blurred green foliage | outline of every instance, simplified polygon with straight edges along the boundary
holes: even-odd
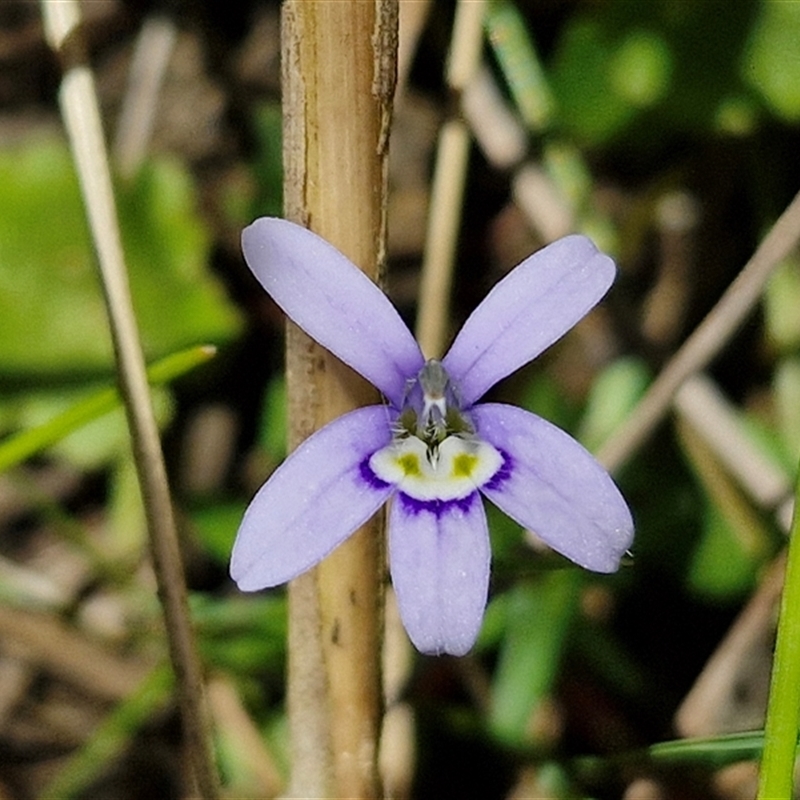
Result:
[[[797,44],[800,37],[800,4],[793,2],[760,2],[758,17],[750,33],[746,49],[740,61],[741,76],[756,92],[774,114],[787,122],[800,120],[800,61],[798,57]]]
[[[110,374],[112,365],[110,339],[83,207],[68,149],[62,141],[42,138],[0,152],[0,375],[5,383],[63,378],[74,382],[80,376]],[[175,161],[148,162],[130,184],[117,185],[117,201],[134,303],[147,358],[159,357],[191,344],[228,342],[240,328],[238,313],[208,272],[209,237],[196,212],[193,185],[186,171]]]
[[[761,116],[771,114],[789,123],[800,119],[800,66],[796,46],[800,32],[800,7],[797,3],[751,0],[723,5],[714,1],[656,0],[646,3],[622,0],[598,4],[580,3],[561,28],[550,62],[542,66],[533,41],[536,32],[527,31],[524,19],[512,2],[497,0],[489,13],[487,27],[500,67],[522,118],[535,132],[553,126],[583,145],[593,147],[613,144],[620,136],[633,145],[647,144],[656,132],[704,131],[741,135],[751,132]]]

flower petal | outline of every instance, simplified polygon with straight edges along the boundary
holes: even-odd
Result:
[[[490,564],[490,548],[486,518],[481,499],[476,491],[469,498],[433,506],[411,500],[399,492],[393,500],[389,520],[389,549],[391,574],[403,623],[414,645],[423,653],[463,655],[472,647],[480,629],[487,598]]]
[[[309,335],[372,383],[398,408],[402,402],[407,379],[415,377],[424,362],[419,346],[387,297],[366,275],[330,244],[309,230],[288,221],[275,218],[259,218],[242,232],[242,248],[248,265],[265,289],[288,316]]]
[[[618,568],[621,557],[631,545],[633,537],[633,522],[627,504],[607,472],[577,441],[552,424],[522,409],[501,404],[480,404],[471,410],[478,434],[504,453],[509,461],[496,478],[480,488],[482,492],[512,519],[533,531],[553,548],[581,566],[599,572],[612,572]]]
[[[598,303],[613,282],[616,270],[613,260],[598,251],[590,240],[583,236],[571,235],[557,241],[527,258],[495,286],[467,320],[443,361],[443,365],[460,390],[462,403],[468,406],[477,400],[495,383],[531,360],[564,334]]]
[[[331,422],[303,442],[272,475],[252,500],[245,514],[234,543],[230,572],[242,591],[252,591],[286,582],[308,569],[322,559],[376,512],[393,491],[393,487],[365,474],[361,468],[372,453],[386,445],[391,437],[386,407],[370,406],[356,410]]]

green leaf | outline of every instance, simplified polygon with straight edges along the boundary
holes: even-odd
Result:
[[[790,469],[795,465],[800,455],[800,357],[795,356],[781,360],[776,369],[774,379],[774,389],[778,428],[778,438],[786,455],[785,458]]]
[[[285,377],[281,374],[270,381],[266,389],[259,429],[259,440],[269,456],[274,462],[279,462],[286,456],[287,442],[287,406]]]
[[[534,710],[551,690],[559,668],[561,652],[577,605],[578,590],[583,576],[576,570],[567,569],[541,574],[537,580],[518,584],[508,592],[505,611],[506,633],[500,651],[500,657],[493,685],[489,721],[491,729],[497,737],[511,744],[519,744],[531,740],[528,730]]]
[[[782,351],[795,350],[800,346],[800,314],[796,313],[800,305],[800,260],[793,256],[780,263],[770,277],[765,290],[763,302],[767,335],[771,344]]]
[[[191,518],[197,534],[205,549],[220,565],[227,565],[229,560],[235,536],[245,510],[245,505],[242,501],[232,503],[216,503],[200,508],[192,509]]]
[[[633,408],[643,395],[649,383],[649,371],[643,361],[632,357],[618,358],[606,367],[593,383],[580,429],[578,439],[590,450],[597,450],[627,417]]]
[[[670,766],[692,765],[704,767],[709,770],[715,770],[739,762],[759,759],[763,750],[764,740],[763,731],[752,731],[705,738],[682,739],[661,742],[647,748],[607,757],[580,757],[571,763],[575,773],[583,780],[592,782],[600,780],[605,776],[618,776],[620,768],[649,765]]]
[[[792,122],[800,120],[800,59],[797,46],[800,39],[800,2],[762,2],[760,6],[760,15],[752,32],[751,38],[741,60],[741,68],[743,79],[759,92],[767,104],[779,117]]]
[[[635,110],[628,100],[610,87],[609,75],[613,46],[602,26],[594,20],[579,17],[573,19],[567,27],[558,47],[553,65],[551,82],[557,99],[562,123],[581,138],[593,143],[602,143],[611,138],[634,117]]]
[[[268,215],[279,216],[283,213],[283,182],[282,137],[283,116],[280,101],[263,104],[257,111],[254,121],[256,135],[258,139],[258,159],[254,165],[258,189],[250,216]]]
[[[668,91],[672,74],[672,57],[669,48],[663,38],[652,32],[640,29],[628,32],[615,51],[609,64],[609,83],[617,94],[636,107],[643,108],[656,104]]]
[[[755,559],[743,544],[742,539],[727,520],[725,514],[712,502],[707,509],[703,533],[692,558],[688,573],[688,582],[694,592],[710,599],[722,600],[741,596],[752,587],[760,561]]]
[[[113,363],[108,327],[76,177],[67,147],[61,140],[43,139],[0,151],[0,375],[25,382],[107,372]],[[148,163],[132,183],[118,187],[117,199],[134,304],[147,357],[154,358],[201,341],[223,342],[231,338],[239,328],[238,314],[208,270],[209,239],[194,209],[194,190],[188,174],[173,162]]]
[[[651,760],[661,764],[698,763],[706,766],[718,768],[740,761],[757,759],[761,754],[764,740],[763,731],[752,731],[706,738],[687,739],[662,742],[651,746],[647,752]]]

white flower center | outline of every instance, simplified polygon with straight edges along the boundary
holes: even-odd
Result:
[[[411,435],[394,441],[371,456],[369,466],[377,477],[385,482],[397,485],[400,490],[411,498],[422,501],[438,500],[447,501],[464,498],[489,481],[503,465],[503,455],[491,445],[474,437],[449,436],[434,448],[416,436]]]

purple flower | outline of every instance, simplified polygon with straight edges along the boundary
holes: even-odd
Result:
[[[599,572],[613,572],[632,541],[633,525],[629,509],[609,475],[578,442],[548,422],[520,408],[498,403],[475,404],[490,387],[538,355],[583,317],[604,295],[616,275],[614,263],[583,236],[567,236],[526,259],[493,289],[466,322],[443,360],[425,360],[417,343],[386,296],[361,271],[326,241],[298,225],[280,219],[260,218],[242,232],[244,258],[268,293],[294,322],[381,391],[387,403],[357,409],[329,423],[299,446],[258,492],[244,515],[233,549],[230,573],[244,592],[282,584],[315,565],[391,499],[388,526],[390,569],[403,623],[420,652],[466,654],[477,637],[486,604],[490,569],[489,531],[479,491],[513,519],[580,566]]]

